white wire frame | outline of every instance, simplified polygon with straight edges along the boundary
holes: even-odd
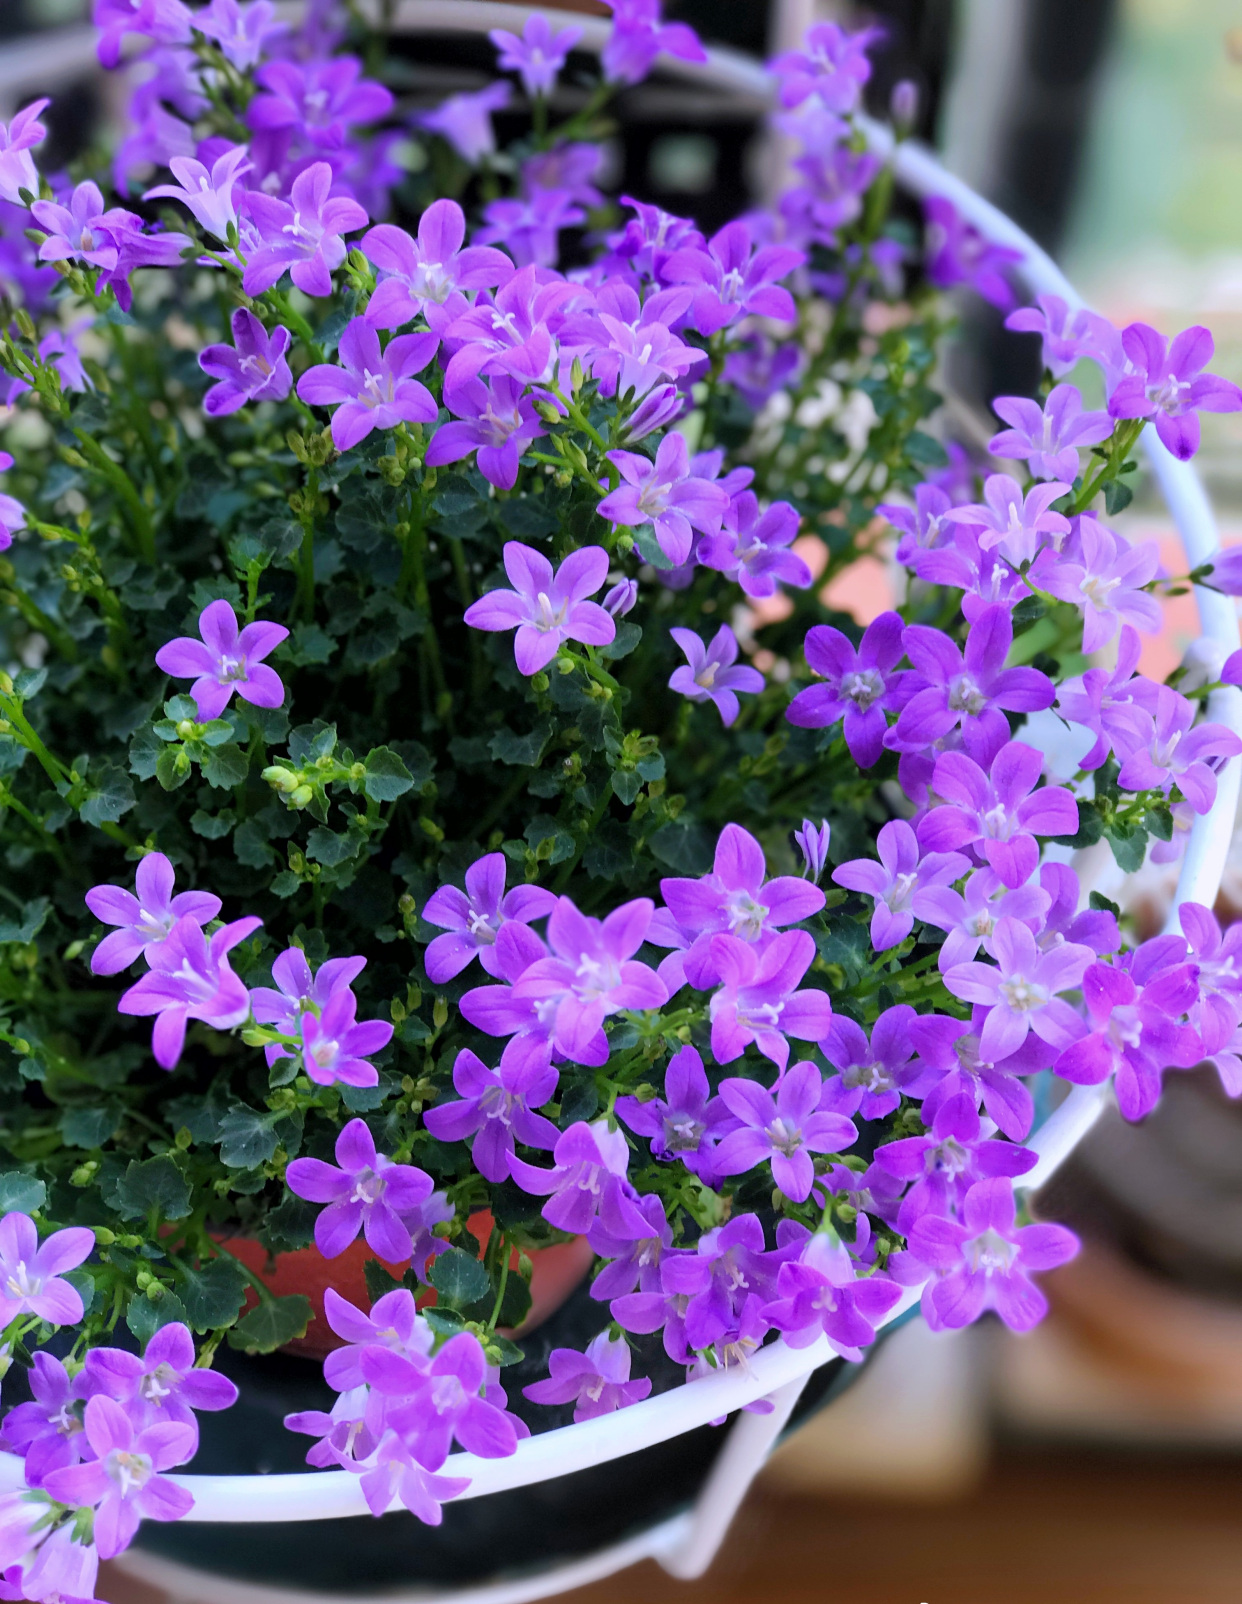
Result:
[[[668,1441],[763,1399],[771,1401],[771,1413],[740,1413],[693,1508],[594,1556],[533,1575],[439,1594],[460,1604],[521,1604],[591,1582],[644,1558],[654,1558],[675,1577],[692,1578],[706,1571],[746,1493],[787,1423],[810,1374],[836,1356],[824,1337],[799,1350],[780,1339],[757,1352],[746,1367],[719,1372],[610,1415],[531,1436],[506,1460],[486,1460],[464,1452],[449,1456],[443,1473],[470,1479],[462,1499],[476,1498],[565,1476]],[[336,1519],[369,1515],[355,1475],[344,1470],[286,1474],[225,1476],[172,1475],[196,1500],[188,1521],[245,1524]],[[860,122],[871,149],[891,160],[898,184],[918,197],[942,195],[990,241],[1021,253],[1014,272],[1029,294],[1055,293],[1075,309],[1086,304],[1052,259],[1006,215],[942,166],[931,152],[913,141],[895,142],[890,129],[863,117]],[[1234,829],[1242,767],[1233,759],[1220,772],[1215,806],[1192,825],[1169,927],[1177,929],[1177,907],[1187,901],[1214,904]],[[1148,460],[1181,537],[1190,569],[1202,564],[1220,545],[1214,514],[1193,465],[1175,460],[1149,428],[1143,436]],[[1050,1179],[1109,1103],[1108,1087],[1075,1087],[1028,1141],[1039,1160],[1015,1186],[1033,1192]],[[395,33],[480,33],[521,23],[540,8],[488,0],[400,0],[393,26]],[[713,48],[704,64],[667,63],[680,77],[761,107],[770,104],[772,81],[764,65],[738,52]],[[192,1570],[131,1551],[124,1564],[137,1575],[175,1580],[180,1596],[223,1604],[277,1604],[307,1595],[209,1577],[197,1589]],[[1236,604],[1216,592],[1196,586],[1202,636],[1230,653],[1241,645]],[[1242,737],[1242,690],[1230,687],[1212,694],[1209,715]],[[586,49],[599,52],[611,31],[607,19],[575,15]],[[22,1485],[22,1461],[0,1454],[0,1488]],[[919,1300],[920,1288],[908,1289],[880,1327],[894,1323]],[[426,1600],[434,1594],[422,1589],[406,1594],[385,1592],[387,1600]],[[290,16],[300,12],[298,0],[284,0],[279,9]],[[36,78],[33,60],[22,69]]]

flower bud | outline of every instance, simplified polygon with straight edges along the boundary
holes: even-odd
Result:
[[[890,100],[890,117],[896,129],[902,133],[907,133],[915,126],[919,108],[919,94],[918,87],[912,80],[904,79],[894,85]]]
[[[638,586],[636,580],[627,578],[620,581],[609,590],[603,600],[604,609],[615,617],[624,616],[632,610],[638,600]]]

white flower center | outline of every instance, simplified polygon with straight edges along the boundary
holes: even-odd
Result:
[[[963,1246],[964,1257],[973,1270],[989,1276],[995,1271],[1006,1272],[1011,1268],[1019,1253],[1018,1245],[1001,1236],[995,1229],[989,1228],[980,1235],[966,1242]]]
[[[1050,995],[1047,989],[1019,974],[1015,974],[1001,982],[998,989],[1004,1001],[1013,1013],[1029,1013],[1038,1010],[1048,1002]]]
[[[130,1450],[114,1450],[107,1455],[105,1465],[108,1475],[119,1485],[123,1499],[133,1491],[143,1488],[155,1474],[151,1456]]]
[[[765,922],[770,912],[768,907],[758,902],[745,890],[730,892],[726,902],[732,933],[740,939],[750,942],[757,941],[763,932]]]
[[[802,1132],[799,1128],[789,1126],[782,1117],[778,1117],[765,1129],[764,1133],[772,1143],[774,1149],[790,1157],[803,1146]]]
[[[537,629],[543,632],[559,631],[564,628],[568,610],[568,600],[562,601],[559,607],[554,610],[550,598],[541,590],[536,597],[537,613],[532,621]]]
[[[966,713],[976,717],[987,705],[989,699],[969,673],[964,673],[950,682],[948,705],[951,710]]]
[[[872,668],[852,671],[843,676],[840,687],[841,698],[852,703],[862,712],[866,712],[884,693],[885,687],[883,678],[878,670]]]

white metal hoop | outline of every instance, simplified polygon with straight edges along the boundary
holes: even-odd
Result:
[[[527,1438],[507,1460],[484,1460],[463,1452],[450,1456],[443,1472],[469,1478],[468,1499],[553,1479],[654,1446],[766,1398],[775,1404],[771,1414],[741,1414],[694,1510],[596,1557],[539,1576],[453,1593],[464,1604],[515,1604],[576,1586],[646,1557],[656,1557],[673,1574],[687,1578],[705,1571],[757,1471],[776,1442],[811,1372],[835,1357],[825,1338],[797,1351],[780,1339],[755,1354],[747,1369],[718,1373],[605,1417]],[[237,1523],[315,1521],[368,1515],[356,1476],[342,1470],[264,1476],[173,1476],[196,1500],[186,1520]],[[1085,304],[1050,257],[1005,215],[946,170],[930,151],[912,142],[895,143],[890,129],[865,118],[859,120],[870,148],[891,160],[898,183],[917,196],[943,195],[992,242],[1021,252],[1016,272],[1031,294],[1053,293],[1075,308]],[[1236,818],[1242,767],[1234,759],[1220,772],[1216,805],[1192,826],[1175,901],[1215,902]],[[1193,466],[1173,459],[1150,428],[1144,435],[1148,458],[1182,538],[1191,568],[1205,561],[1220,543],[1212,510]],[[1016,1184],[1030,1191],[1043,1185],[1092,1126],[1108,1102],[1108,1088],[1075,1087],[1028,1142],[1039,1156],[1036,1168]],[[479,33],[521,22],[540,8],[483,0],[400,0],[393,31]],[[736,52],[712,49],[705,64],[668,63],[680,77],[764,105],[770,104],[772,81],[763,65]],[[1199,586],[1195,591],[1204,638],[1231,652],[1240,646],[1237,612],[1232,600]],[[294,1596],[282,1590],[233,1585],[214,1575],[203,1598],[277,1602]],[[1232,688],[1213,693],[1210,714],[1242,737],[1242,691]],[[599,51],[611,30],[607,19],[579,16],[584,48]],[[22,1460],[0,1454],[0,1489],[22,1486]],[[882,1325],[893,1323],[918,1301],[918,1288],[908,1290]],[[134,1555],[132,1569],[153,1576],[161,1569],[191,1573]],[[302,9],[296,0],[285,0],[278,9],[293,16]]]

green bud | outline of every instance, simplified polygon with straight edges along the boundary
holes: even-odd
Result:
[[[308,461],[306,443],[300,432],[290,428],[286,435],[286,442],[298,462],[303,465],[307,465]]]
[[[280,793],[288,794],[297,789],[300,782],[298,775],[282,765],[277,764],[268,766],[262,771],[261,778]]]
[[[404,1002],[398,998],[391,1001],[390,1008],[390,1016],[395,1026],[399,1025],[404,1021],[407,1016]]]
[[[117,1239],[115,1234],[110,1228],[102,1226],[93,1227],[97,1244],[101,1247],[106,1247],[115,1243]]]
[[[292,807],[298,809],[304,808],[309,805],[313,798],[314,792],[312,787],[302,783],[291,793],[288,800]]]
[[[409,892],[404,892],[398,900],[398,907],[404,919],[409,919],[415,915],[417,906],[415,899]]]
[[[350,767],[349,774],[349,778],[352,782],[361,783],[366,779],[366,765],[362,762],[356,762]]]
[[[65,961],[72,961],[79,957],[85,945],[85,940],[76,940],[68,945],[65,950],[63,956]]]
[[[436,997],[433,1007],[433,1024],[436,1029],[441,1029],[447,1024],[449,1016],[448,1003],[443,997]]]
[[[538,694],[546,693],[550,687],[550,681],[548,675],[541,671],[532,677],[531,682],[532,689]]]
[[[175,1138],[175,1146],[180,1151],[186,1151],[192,1145],[193,1139],[192,1134],[187,1126],[181,1126],[177,1132]]]

